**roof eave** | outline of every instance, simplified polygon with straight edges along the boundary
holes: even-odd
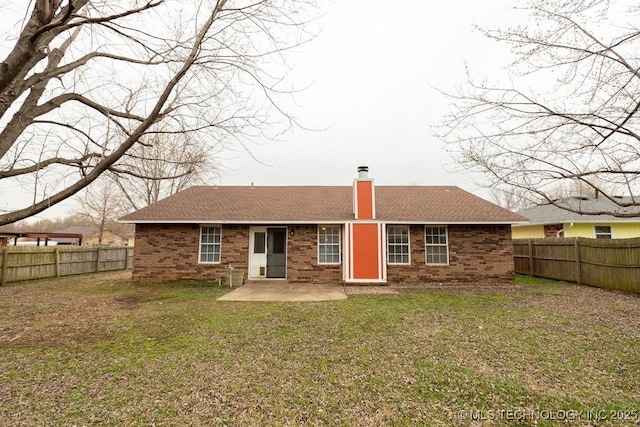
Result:
[[[640,218],[630,219],[613,219],[593,220],[585,219],[571,220],[571,219],[551,221],[531,221],[522,223],[514,223],[514,226],[519,227],[523,226],[546,225],[550,225],[570,223],[579,224],[600,224],[623,223],[640,223]]]
[[[120,219],[118,223],[139,224],[220,224],[249,225],[258,224],[262,225],[266,224],[283,225],[310,224],[342,224],[355,221],[354,219],[332,220],[319,219],[311,220],[217,220],[213,219],[191,220],[124,220]],[[440,225],[467,225],[471,224],[478,225],[503,225],[528,224],[528,222],[518,221],[474,221],[470,220],[460,221],[447,221],[423,219],[421,220],[375,220],[365,221],[360,220],[357,222],[370,222],[394,224],[411,225],[431,224]]]

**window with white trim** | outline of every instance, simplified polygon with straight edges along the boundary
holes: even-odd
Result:
[[[318,225],[318,264],[340,264],[340,225]]]
[[[409,264],[410,262],[409,226],[387,226],[387,256],[389,264]]]
[[[594,234],[596,239],[612,239],[612,233],[611,226],[595,226],[594,229]]]
[[[425,242],[426,264],[437,265],[445,265],[449,263],[448,254],[448,244],[447,227],[443,226],[425,226]]]
[[[217,226],[201,226],[200,233],[200,248],[199,261],[202,263],[220,263],[221,245],[221,227]]]

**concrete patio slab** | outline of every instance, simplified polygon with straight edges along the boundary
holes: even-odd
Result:
[[[286,281],[263,281],[259,282],[249,282],[217,299],[223,301],[284,301],[325,301],[346,299],[347,296],[342,285],[338,284],[322,284],[290,283]]]

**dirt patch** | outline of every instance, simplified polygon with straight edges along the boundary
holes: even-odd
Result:
[[[408,282],[406,283],[394,283],[387,285],[351,285],[343,286],[347,295],[368,294],[395,295],[405,291],[416,291],[436,289],[441,290],[451,290],[477,292],[482,292],[486,291],[491,292],[498,290],[503,291],[510,291],[516,289],[515,283],[498,283],[480,282],[476,283],[462,282],[447,282],[443,283],[435,282],[430,282],[416,283]]]
[[[142,300],[141,296],[139,295],[125,295],[123,296],[119,296],[114,298],[114,301],[121,304],[123,306],[131,308],[139,304]]]
[[[347,295],[372,294],[393,295],[397,295],[398,291],[394,289],[388,287],[380,286],[345,286],[344,288]]]
[[[136,290],[136,292],[128,294],[118,296],[114,297],[114,301],[124,308],[133,308],[143,303],[159,301],[171,299],[172,297],[171,295],[167,295],[157,291],[147,290]]]
[[[35,346],[54,347],[63,344],[93,342],[111,336],[109,328],[114,320],[126,314],[114,309],[112,291],[125,286],[130,273],[125,272],[94,274],[38,282],[15,284],[5,288],[0,288],[0,347],[26,347]],[[96,281],[101,283],[100,287],[95,286]]]

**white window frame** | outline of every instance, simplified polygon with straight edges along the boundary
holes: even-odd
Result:
[[[199,241],[198,262],[201,264],[220,264],[221,262],[222,233],[222,227],[219,225],[200,225]],[[202,242],[203,233],[205,229],[218,229],[219,238],[219,242],[207,243]],[[214,249],[213,253],[214,257],[214,261],[203,261],[202,257],[204,252],[202,250],[204,245],[208,246],[212,246]],[[215,250],[217,245],[217,253]],[[217,254],[217,262],[215,259]],[[210,253],[209,251],[204,254]]]
[[[449,248],[448,227],[440,225],[426,225],[424,229],[425,247],[425,265],[449,265],[450,258],[449,253]],[[446,250],[446,263],[439,263],[429,262],[429,255],[428,251],[430,247],[444,247]],[[444,229],[444,236],[446,240],[444,244],[440,243],[427,243],[427,230],[432,228]]]
[[[331,224],[329,225],[318,225],[317,230],[317,263],[320,265],[337,265],[341,264],[341,226],[337,224]],[[321,246],[333,246],[337,247],[338,251],[338,260],[329,262],[325,261],[321,261]],[[322,228],[328,229],[330,228],[337,229],[338,242],[321,242],[321,236]]]
[[[387,263],[390,265],[411,265],[411,245],[410,227],[401,225],[387,225]],[[398,262],[396,261],[392,262],[391,259],[392,254],[390,249],[392,246],[396,246],[400,247],[405,246],[407,247],[407,262]],[[391,243],[389,236],[392,229],[402,229],[406,230],[407,234],[407,243]],[[399,255],[396,251],[396,257]],[[399,254],[401,256],[403,254]]]
[[[599,239],[597,238],[604,239],[613,239],[613,230],[611,225],[606,225],[602,224],[604,225],[594,225],[594,238]],[[608,233],[598,232],[596,229],[600,227],[606,227],[610,228]],[[599,236],[609,236],[607,237],[597,237]]]

